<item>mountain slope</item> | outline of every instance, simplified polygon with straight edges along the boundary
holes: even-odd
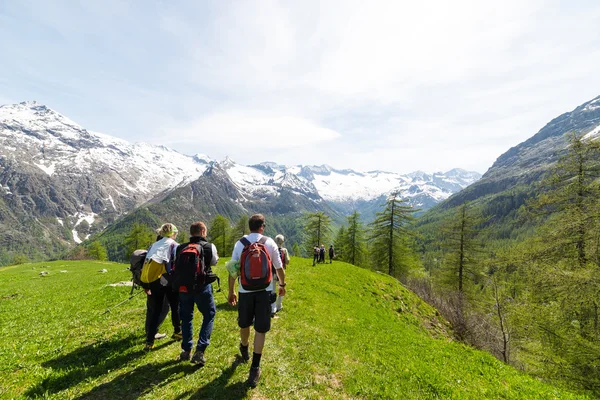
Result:
[[[237,310],[227,305],[224,294],[215,293],[217,313],[210,346],[206,352],[207,364],[202,368],[195,368],[188,363],[176,363],[175,358],[180,351],[180,344],[172,341],[157,342],[157,348],[149,354],[142,353],[145,299],[140,295],[104,314],[106,309],[127,298],[130,288],[106,286],[130,278],[123,264],[83,262],[58,262],[10,267],[0,270],[0,311],[0,324],[0,357],[9,378],[0,381],[0,395],[7,398],[44,396],[50,398],[116,398],[127,400],[143,397],[172,399],[315,398],[377,398],[410,399],[438,398],[571,399],[583,397],[541,382],[501,363],[489,355],[452,341],[445,326],[434,310],[392,278],[342,263],[312,267],[309,259],[293,258],[288,271],[288,293],[278,319],[273,319],[261,363],[263,373],[257,389],[249,390],[244,383],[248,375],[249,363],[241,364],[236,361],[238,341]],[[221,261],[215,271],[225,280],[226,272]],[[161,330],[170,334],[171,328],[167,321]],[[38,275],[41,269],[50,272],[45,278]]]
[[[442,208],[455,206],[467,201],[472,201],[488,195],[495,195],[522,185],[528,186],[538,181],[559,158],[563,154],[568,144],[568,137],[569,133],[596,135],[600,126],[600,95],[574,109],[573,111],[565,113],[549,122],[537,133],[529,139],[510,149],[499,157],[489,170],[478,181],[451,197],[441,205]],[[516,208],[521,204],[515,204]]]
[[[299,213],[306,211],[325,211],[340,221],[356,208],[367,220],[376,213],[387,193],[400,189],[416,207],[426,209],[478,179],[478,174],[456,169],[445,173],[427,174],[420,172],[405,175],[376,171],[362,173],[350,170],[336,170],[328,166],[283,166],[268,162],[251,166],[240,165],[227,158],[218,164],[222,171],[219,175],[229,188],[222,192],[213,178],[192,185],[214,162],[204,155],[187,156],[165,147],[139,143],[134,144],[106,135],[88,131],[68,118],[45,106],[34,102],[0,106],[0,227],[5,234],[0,241],[0,266],[11,262],[23,254],[34,259],[59,257],[69,249],[110,225],[146,202],[151,201],[149,208],[157,212],[151,220],[171,219],[189,222],[188,215],[211,219],[218,212],[234,218],[249,211],[271,214]],[[37,246],[26,245],[33,238]],[[136,220],[128,215],[123,221]],[[168,200],[161,207],[161,200]],[[165,204],[172,208],[170,213]]]
[[[161,146],[153,146],[141,143],[133,144],[101,134],[90,132],[53,110],[33,101],[14,105],[0,106],[0,228],[5,233],[0,254],[0,266],[16,254],[23,253],[33,258],[57,256],[75,243],[79,243],[91,234],[102,229],[121,215],[153,197],[161,190],[198,178],[207,167],[209,160],[200,156],[192,157],[183,155]],[[32,237],[36,240],[36,246],[24,246]]]

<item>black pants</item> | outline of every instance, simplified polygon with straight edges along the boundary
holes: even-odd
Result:
[[[314,254],[313,261],[313,265],[314,265],[318,262],[319,258],[319,254]]]
[[[169,286],[164,287],[159,284],[151,285],[151,294],[147,296],[146,342],[147,343],[154,343],[154,337],[158,330],[161,320],[161,316],[165,300],[168,302],[171,309],[171,317],[175,332],[180,332],[181,328],[181,325],[179,313],[179,294],[171,289]]]
[[[168,300],[165,295],[165,299],[163,301],[163,305],[159,318],[158,327],[157,325],[157,330],[160,330],[160,327],[166,318],[168,314],[170,309],[170,305]],[[146,313],[146,322],[145,331],[147,335],[147,333],[149,328],[150,316],[150,296],[147,296],[147,300],[146,304],[147,308]],[[176,328],[176,325],[173,325],[174,328]]]

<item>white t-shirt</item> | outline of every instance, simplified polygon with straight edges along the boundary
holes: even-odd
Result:
[[[274,240],[270,238],[266,239],[265,246],[271,258],[272,263],[275,269],[279,269],[283,268],[279,252],[278,247]],[[231,261],[239,261],[243,250],[245,246],[238,240],[235,245],[233,251]],[[258,241],[264,236],[259,233],[251,233],[245,236],[249,242],[253,243]],[[240,278],[238,276],[239,293],[244,293],[253,292],[244,289],[239,281]],[[262,290],[273,291],[273,279],[268,287]]]

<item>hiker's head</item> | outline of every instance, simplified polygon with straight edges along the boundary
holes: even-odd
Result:
[[[264,232],[264,229],[266,225],[265,222],[265,217],[261,214],[255,214],[250,217],[249,222],[249,227],[250,231],[256,233],[260,233]]]
[[[170,237],[168,238],[173,238],[177,235],[178,231],[177,227],[173,224],[169,223],[165,223],[157,230],[157,234],[163,237],[163,238]]]
[[[193,223],[190,227],[190,236],[195,236],[206,237],[207,232],[207,228],[205,224],[200,221],[198,221]]]
[[[277,244],[280,248],[283,244],[285,239],[283,235],[282,234],[278,234],[275,238],[276,245]]]

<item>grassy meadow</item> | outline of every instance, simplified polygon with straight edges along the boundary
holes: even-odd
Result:
[[[176,361],[181,345],[168,339],[173,330],[168,316],[160,330],[168,334],[167,338],[157,341],[155,351],[143,353],[144,337],[145,294],[138,295],[107,313],[107,309],[129,297],[130,287],[111,287],[107,284],[130,280],[127,265],[107,262],[63,261],[29,264],[0,268],[0,398],[114,399],[125,400],[141,398],[152,399],[364,399],[385,398],[408,399],[563,399],[583,398],[523,374],[489,355],[452,341],[447,326],[432,309],[392,278],[339,262],[312,267],[311,260],[293,258],[288,271],[288,293],[267,337],[262,363],[263,374],[257,388],[251,390],[245,385],[250,365],[238,362],[237,310],[226,303],[227,274],[222,259],[216,269],[222,280],[223,293],[215,293],[217,313],[211,344],[206,353],[207,363],[202,369]],[[194,326],[196,338],[201,322],[201,315],[197,311]]]

